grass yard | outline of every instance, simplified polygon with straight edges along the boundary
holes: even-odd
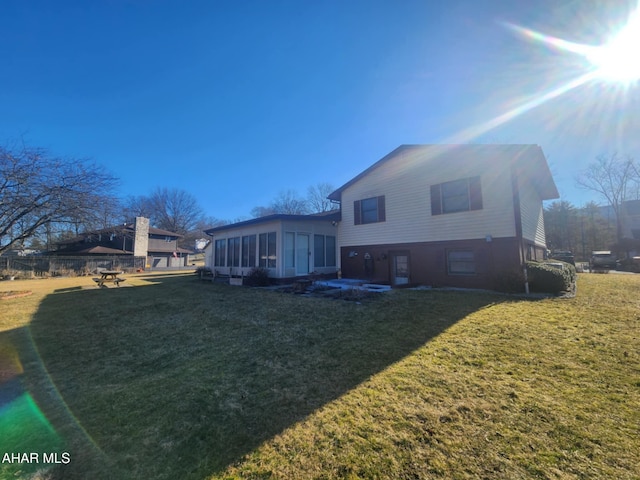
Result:
[[[369,478],[640,479],[640,297],[640,275],[580,275],[575,299],[527,300],[494,294],[451,291],[391,291],[361,304],[199,282],[193,274],[127,275],[127,287],[98,289],[90,278],[0,282],[0,291],[33,291],[32,295],[0,301],[0,453],[38,452],[39,463],[0,462],[0,478],[69,479]]]

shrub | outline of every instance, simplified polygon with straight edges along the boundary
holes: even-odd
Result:
[[[243,284],[250,286],[266,286],[270,285],[271,281],[269,277],[269,272],[266,268],[256,267],[250,271],[248,275],[244,277]]]
[[[515,270],[506,271],[499,274],[494,277],[494,287],[496,291],[507,293],[524,293],[524,275],[522,269],[513,269]]]
[[[557,293],[565,291],[571,292],[574,291],[576,276],[576,270],[574,266],[565,262],[553,262],[556,263],[561,263],[563,267],[562,269],[552,266],[547,263],[532,262],[527,262],[527,270],[529,286],[532,292]]]

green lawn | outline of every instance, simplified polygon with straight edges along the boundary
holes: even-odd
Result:
[[[0,478],[87,479],[329,478],[543,478],[547,479],[640,478],[640,354],[639,350],[640,275],[580,275],[577,298],[533,300],[483,293],[440,291],[394,291],[357,303],[198,282],[194,275],[128,275],[129,288],[96,289],[87,278],[2,282],[0,290],[33,289],[34,295],[0,302],[0,452],[68,452],[68,464],[0,464]]]

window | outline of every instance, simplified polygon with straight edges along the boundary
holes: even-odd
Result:
[[[324,235],[314,235],[314,267],[325,267],[325,239]]]
[[[221,239],[219,240],[215,240],[214,257],[214,266],[223,267],[225,266],[226,248],[226,239]]]
[[[386,218],[385,209],[385,196],[380,196],[354,201],[354,225],[380,222],[384,222]]]
[[[173,242],[173,237],[167,236],[165,236],[165,241],[166,243],[170,243]]]
[[[336,266],[336,237],[334,236],[314,235],[314,267],[331,267]]]
[[[238,267],[240,264],[240,237],[234,237],[228,239],[227,264],[227,266],[232,267]]]
[[[295,268],[295,233],[291,232],[285,232],[285,249],[284,253],[285,257],[285,268]]]
[[[474,275],[476,272],[475,256],[473,251],[459,250],[447,252],[448,273],[456,275]]]
[[[259,266],[265,268],[276,268],[276,232],[271,232],[267,233],[259,234]]]
[[[432,215],[436,215],[474,210],[478,210],[483,209],[480,177],[478,176],[439,184],[431,186],[431,207]]]
[[[326,236],[326,267],[336,267],[336,236]]]
[[[242,267],[252,267],[256,266],[256,235],[252,235],[248,236],[242,236]]]

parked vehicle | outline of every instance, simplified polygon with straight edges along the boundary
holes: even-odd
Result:
[[[629,257],[622,260],[618,262],[618,268],[623,271],[631,272],[636,273],[640,273],[640,256],[632,256],[634,257]]]
[[[615,269],[617,266],[617,256],[610,251],[594,251],[591,258],[590,265],[591,270]]]
[[[575,261],[574,256],[571,251],[556,251],[551,253],[549,257],[550,259],[559,260],[570,264],[575,266]]]

